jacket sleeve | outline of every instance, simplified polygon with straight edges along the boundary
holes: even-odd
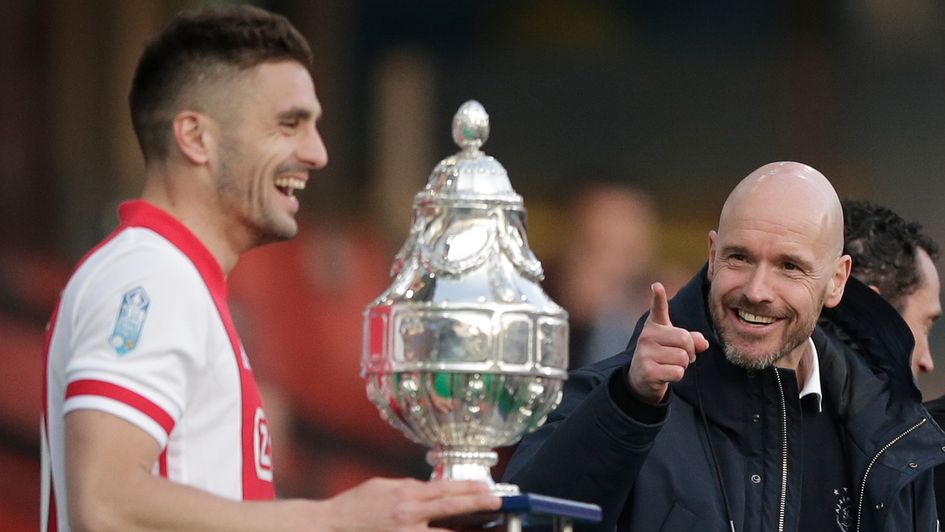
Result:
[[[611,397],[609,378],[620,378],[629,356],[626,352],[594,366],[573,371],[565,385],[562,403],[549,417],[547,422],[537,431],[524,438],[506,468],[505,480],[517,485],[526,492],[598,504],[603,509],[604,521],[594,528],[602,530],[613,530],[641,468],[665,419],[655,424],[645,424],[628,417]]]

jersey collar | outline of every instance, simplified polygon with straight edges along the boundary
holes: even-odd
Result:
[[[227,293],[225,275],[219,263],[209,250],[185,225],[165,211],[147,201],[138,199],[124,202],[119,206],[118,211],[122,227],[139,227],[149,229],[166,239],[188,257],[202,276],[211,292],[226,299]]]

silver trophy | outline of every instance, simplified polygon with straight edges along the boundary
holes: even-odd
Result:
[[[568,361],[568,324],[566,311],[549,298],[538,283],[544,278],[541,265],[527,244],[523,198],[513,190],[506,170],[496,159],[479,151],[489,135],[489,117],[480,103],[470,100],[461,106],[452,123],[453,138],[462,151],[441,161],[434,169],[425,188],[414,197],[411,233],[393,261],[391,286],[365,309],[361,375],[367,382],[367,394],[385,419],[413,441],[430,448],[426,459],[433,468],[432,479],[473,479],[488,482],[499,495],[518,494],[517,486],[494,483],[489,470],[499,458],[493,448],[511,445],[542,424],[549,412],[559,404]]]

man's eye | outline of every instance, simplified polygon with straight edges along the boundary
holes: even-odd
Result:
[[[291,120],[289,121],[283,121],[279,124],[283,127],[293,129],[299,126],[299,120]]]
[[[796,271],[800,269],[797,265],[793,263],[787,262],[788,263],[784,263],[783,268],[788,271]]]

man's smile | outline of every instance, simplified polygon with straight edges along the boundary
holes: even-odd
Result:
[[[750,313],[739,308],[736,312],[741,321],[754,325],[767,325],[775,322],[777,318],[770,316],[761,315]]]
[[[285,195],[290,196],[294,196],[295,190],[304,190],[306,185],[306,180],[301,178],[286,175],[288,176],[281,176],[276,178],[274,182],[275,185],[278,190]]]

